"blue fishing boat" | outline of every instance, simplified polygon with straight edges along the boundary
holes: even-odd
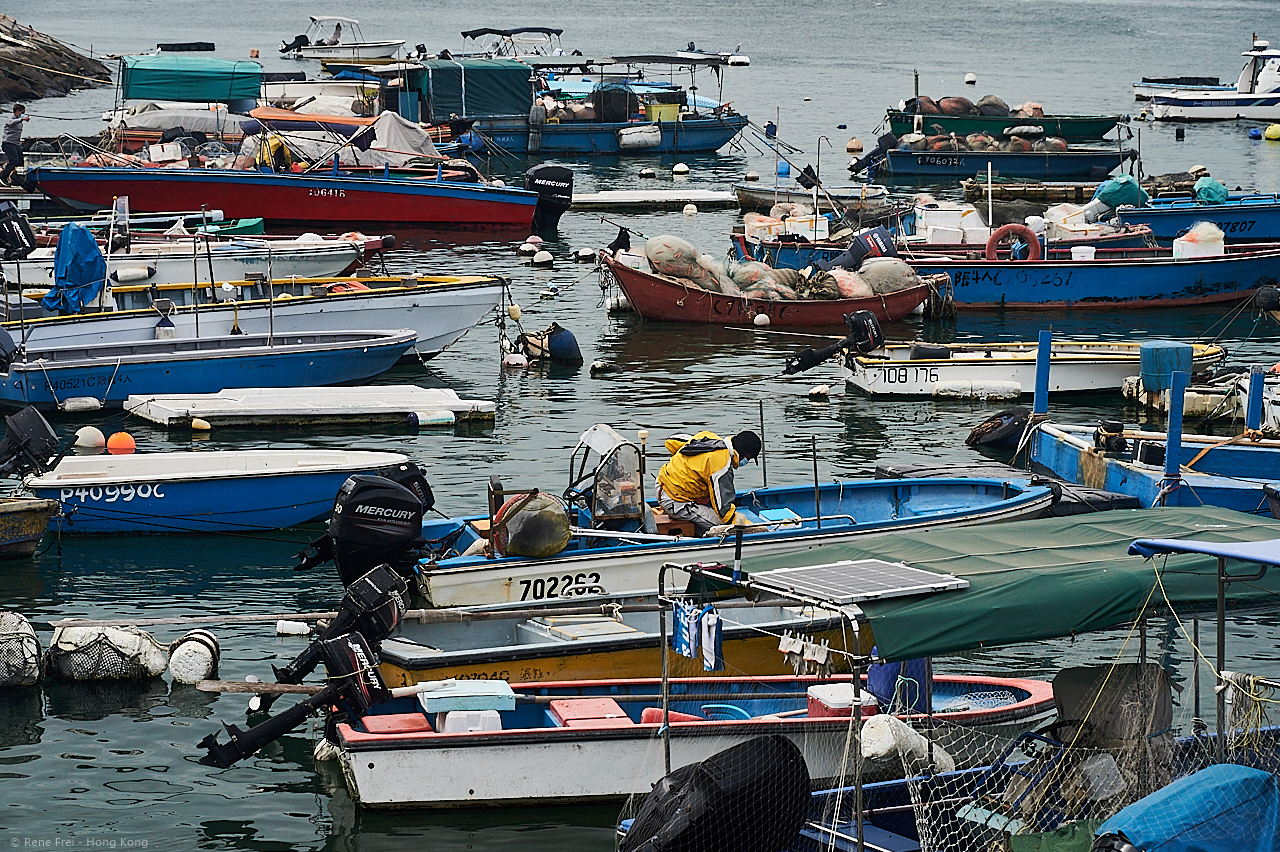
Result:
[[[1170,307],[1240,301],[1257,287],[1276,285],[1280,259],[1280,244],[1228,246],[1224,255],[1177,259],[1169,248],[1097,249],[1092,259],[1076,259],[1069,250],[1051,249],[1040,260],[966,259],[907,253],[902,254],[920,276],[944,273],[950,275],[956,305],[969,308],[1018,308],[1022,309]],[[777,266],[799,268],[801,258],[808,257],[801,248],[752,246],[740,235],[732,236],[738,256],[777,261]]]
[[[1199,222],[1211,222],[1222,230],[1227,243],[1280,241],[1280,194],[1231,195],[1223,204],[1205,204],[1193,199],[1153,199],[1147,207],[1122,207],[1116,211],[1116,217],[1124,224],[1149,226],[1156,239],[1165,242],[1170,242],[1183,234]]]
[[[1137,159],[1137,152],[1130,149],[1118,150],[1072,150],[1061,152],[1024,152],[919,151],[892,149],[885,152],[885,159],[874,168],[873,180],[890,180],[896,177],[940,177],[967,178],[987,171],[989,164],[993,172],[1003,177],[1018,177],[1049,181],[1077,179],[1102,179],[1125,162]]]
[[[91,410],[107,406],[119,408],[130,394],[213,393],[227,388],[324,386],[368,380],[391,368],[417,341],[413,330],[390,331],[348,331],[239,335],[182,339],[160,339],[125,343],[18,348],[6,331],[0,338],[6,361],[0,374],[0,405],[19,407],[31,405],[46,410]]]
[[[63,517],[52,521],[49,527],[65,534],[178,533],[239,532],[292,527],[322,518],[332,507],[333,495],[349,476],[404,464],[406,457],[396,453],[332,450],[229,450],[63,457],[54,468],[25,479],[25,487],[37,496],[60,503]]]

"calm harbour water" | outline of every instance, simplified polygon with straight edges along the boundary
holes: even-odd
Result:
[[[57,4],[16,3],[10,13],[20,21],[97,53],[143,51],[163,41],[212,40],[223,58],[243,58],[258,47],[270,71],[299,67],[274,57],[276,44],[305,29],[306,15],[329,10],[361,19],[366,36],[460,49],[463,28],[538,24],[565,28],[564,45],[587,54],[665,52],[693,41],[710,50],[742,46],[753,67],[727,71],[724,96],[760,123],[777,119],[782,137],[805,151],[798,162],[820,162],[827,181],[843,179],[847,137],[872,141],[885,107],[911,94],[913,68],[926,95],[997,93],[1011,103],[1038,99],[1054,112],[1135,112],[1128,83],[1145,74],[1215,74],[1234,81],[1249,36],[1275,14],[1265,2],[977,2],[820,4],[809,0],[788,6],[679,3],[494,2],[481,9],[432,1],[407,9],[372,4],[323,9],[297,2],[263,4],[141,0],[113,6],[66,0]],[[575,332],[586,359],[615,361],[623,372],[593,379],[586,368],[504,373],[498,367],[497,329],[483,324],[427,367],[399,368],[379,381],[443,386],[499,404],[493,428],[464,434],[389,429],[372,433],[220,430],[203,440],[127,422],[142,451],[204,447],[357,447],[405,452],[425,468],[445,514],[481,511],[489,474],[559,492],[566,481],[569,451],[579,433],[596,421],[655,435],[703,425],[728,433],[755,424],[763,401],[770,485],[811,480],[810,441],[816,436],[821,476],[870,476],[877,463],[962,463],[979,458],[962,444],[969,427],[999,407],[979,403],[875,402],[848,395],[811,403],[806,390],[837,378],[834,367],[778,380],[784,357],[807,343],[798,338],[713,327],[665,326],[605,315],[592,268],[564,262],[545,272],[518,263],[510,236],[390,230],[401,239],[389,262],[394,268],[508,274],[531,331],[555,321]],[[216,698],[163,680],[143,685],[54,686],[0,694],[0,846],[257,850],[510,849],[605,850],[611,848],[616,806],[389,815],[357,814],[333,765],[313,764],[310,735],[301,729],[233,770],[199,767],[196,742],[225,722],[243,721],[243,698]],[[298,574],[288,566],[307,533],[269,533],[252,537],[62,540],[32,562],[6,565],[0,577],[0,604],[44,624],[65,617],[135,617],[325,610],[342,594],[330,569]],[[962,315],[953,334],[974,339],[1026,339],[1047,325],[1063,336],[1196,338],[1221,317],[1220,309]],[[1203,162],[1228,184],[1280,191],[1280,144],[1247,141],[1241,125],[1188,126],[1185,142],[1175,140],[1172,126],[1141,126],[1146,172],[1172,172]],[[1046,677],[1064,665],[1109,658],[1119,650],[1116,634],[984,652],[938,663],[940,668]],[[270,677],[270,663],[291,659],[303,645],[260,626],[217,627],[226,678]],[[33,104],[28,136],[96,132],[113,93],[97,90]],[[643,234],[678,233],[718,255],[737,211],[613,216]],[[749,169],[771,176],[774,161],[748,145],[719,155],[688,158],[691,185],[720,189]],[[1234,620],[1228,667],[1265,672],[1280,630],[1274,618]],[[1222,335],[1241,363],[1277,361],[1277,330],[1241,319]],[[643,159],[572,160],[579,189],[632,187]],[[549,246],[559,256],[607,242],[617,230],[591,214],[569,213]],[[1050,409],[1064,421],[1087,421],[1120,411],[1118,396],[1057,400]],[[57,418],[60,434],[91,422],[113,432],[124,420],[114,417]],[[1167,649],[1169,664],[1187,677],[1190,654],[1180,640]],[[761,470],[750,466],[740,476],[742,486],[760,485]],[[888,328],[893,337],[924,332],[916,322]],[[524,171],[524,162],[494,165],[509,178]],[[154,635],[168,642],[185,631],[162,626]],[[960,83],[969,70],[978,75],[976,90]],[[560,295],[540,298],[551,283]]]

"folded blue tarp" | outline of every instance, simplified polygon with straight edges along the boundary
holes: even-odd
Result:
[[[104,283],[106,275],[106,262],[93,234],[85,227],[77,223],[68,223],[61,230],[54,256],[55,284],[41,300],[41,304],[46,310],[70,314],[80,314],[84,305],[97,297]]]

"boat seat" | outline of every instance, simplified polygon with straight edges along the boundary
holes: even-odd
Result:
[[[579,728],[596,728],[629,727],[635,725],[615,699],[605,696],[586,697],[551,700],[548,714],[558,727]]]
[[[762,520],[771,524],[778,524],[779,528],[799,526],[802,519],[801,516],[790,508],[783,507],[781,508],[762,509],[757,513]]]
[[[748,720],[752,718],[749,713],[736,705],[717,703],[705,704],[701,707],[704,716],[709,720]]]
[[[361,722],[367,732],[372,734],[429,733],[434,731],[427,717],[421,713],[401,713],[399,714],[385,714],[367,715],[362,718]]]
[[[591,615],[592,616],[537,617],[517,625],[517,639],[520,644],[539,644],[549,642],[565,642],[579,640],[642,634],[636,628],[605,616]]]

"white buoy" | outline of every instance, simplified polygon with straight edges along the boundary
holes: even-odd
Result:
[[[808,395],[809,399],[817,401],[827,399],[830,395],[831,390],[829,385],[819,385],[809,390]]]
[[[973,72],[965,73],[964,82],[967,85],[976,85],[976,76]]]
[[[191,429],[198,431],[210,431],[212,427],[208,421],[201,418],[193,418],[191,422]]]
[[[656,177],[656,171],[651,167],[645,167],[640,170],[639,175],[640,178],[652,178]]]
[[[71,413],[88,412],[101,410],[103,406],[102,401],[93,397],[78,396],[68,398],[59,403],[59,409],[65,412]]]
[[[675,175],[688,175],[690,172],[689,166],[683,163],[678,163],[673,166],[672,173]]]
[[[744,176],[744,181],[749,182],[754,182],[759,181],[760,178],[758,173],[754,171],[748,171]]]
[[[574,258],[576,262],[589,262],[595,259],[596,255],[596,251],[589,248],[580,248],[574,251]]]
[[[316,743],[313,749],[313,760],[320,762],[329,762],[337,760],[341,754],[341,750],[333,743],[326,738],[321,737]]]
[[[607,311],[611,313],[616,312],[629,312],[633,309],[625,296],[615,296],[609,298],[606,303]]]
[[[771,324],[770,317],[766,314],[760,313],[755,316],[753,320],[754,325],[761,327],[765,327]]]
[[[494,179],[491,183],[492,186],[499,187],[503,187],[507,186],[504,180],[500,179]]]
[[[516,250],[518,255],[524,257],[531,257],[536,254],[539,250],[536,245],[527,242],[520,245]]]
[[[846,152],[850,154],[859,153],[863,151],[864,149],[863,143],[856,137],[851,137],[846,146]]]
[[[176,682],[187,684],[194,684],[210,678],[216,673],[220,657],[220,648],[216,637],[209,630],[197,629],[189,632],[170,645],[169,672]]]
[[[105,435],[97,427],[91,426],[84,426],[77,430],[75,437],[74,446],[78,447],[97,448],[105,447],[106,439]]]
[[[519,305],[513,302],[507,308],[508,317],[513,321],[518,322],[522,316],[522,311]]]
[[[507,354],[503,358],[502,363],[502,367],[521,368],[527,367],[529,363],[528,359],[524,354],[512,352]]]
[[[536,235],[531,235],[524,241],[528,244],[539,246],[543,243],[543,239],[539,236],[535,234]]]
[[[696,205],[692,203],[689,203],[684,206],[683,211],[685,216],[689,217],[697,215],[698,211]]]
[[[276,623],[276,631],[277,635],[294,635],[301,636],[310,635],[312,628],[308,623],[304,622],[288,620],[278,620]]]
[[[534,266],[547,267],[553,266],[554,258],[550,251],[540,250],[533,256],[531,261]]]
[[[804,102],[808,102],[813,101],[811,97],[806,96],[802,98],[803,103]]]

